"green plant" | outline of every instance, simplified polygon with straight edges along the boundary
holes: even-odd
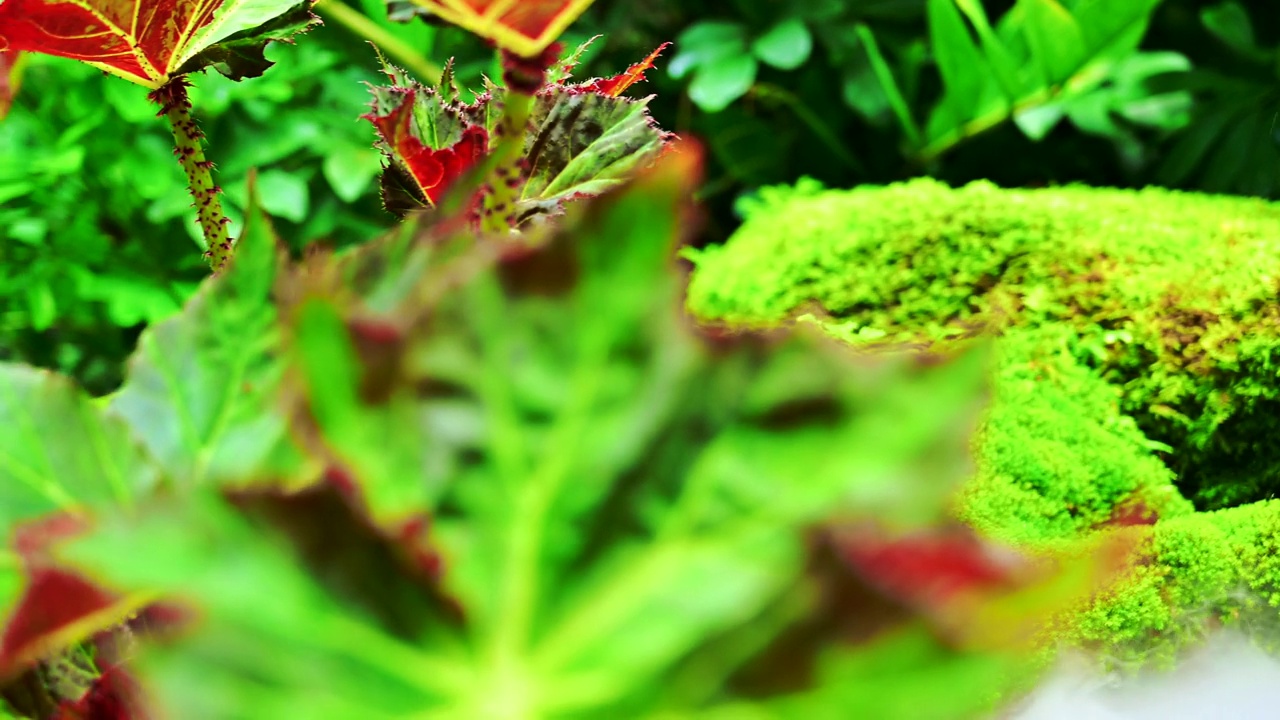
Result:
[[[1229,192],[1274,197],[1280,184],[1280,148],[1275,131],[1275,120],[1280,104],[1280,43],[1269,47],[1260,45],[1248,13],[1242,4],[1230,0],[1201,9],[1198,17],[1211,42],[1226,50],[1226,58],[1214,67],[1203,67],[1159,78],[1165,88],[1192,94],[1199,100],[1189,126],[1178,136],[1157,172],[1160,183],[1196,187],[1213,192]]]
[[[5,357],[68,372],[99,395],[120,383],[121,363],[142,323],[158,321],[178,310],[208,269],[197,255],[202,242],[199,226],[192,222],[185,179],[172,157],[172,139],[141,88],[67,59],[29,54],[25,72],[31,87],[59,87],[59,93],[22,92],[0,130],[0,249],[4,259],[0,289]],[[265,77],[239,84],[213,74],[192,91],[212,143],[222,149],[219,170],[225,179],[224,212],[238,227],[246,198],[243,177],[251,167],[259,168],[268,210],[299,250],[320,240],[344,246],[381,234],[391,221],[376,197],[377,151],[369,146],[373,135],[350,117],[368,95],[359,82],[377,80],[372,70],[346,66],[333,31],[318,29],[302,45],[272,47],[266,54],[277,63]],[[130,137],[130,152],[120,152],[120,137]]]
[[[488,6],[421,3],[498,43],[503,80],[464,100],[448,65],[427,85],[388,65],[369,114],[386,157],[384,196],[411,209],[398,231],[344,251],[317,249],[294,261],[264,212],[267,173],[244,184],[244,226],[229,256],[180,311],[143,331],[120,390],[96,401],[62,376],[11,363],[0,366],[0,533],[13,541],[0,550],[0,712],[25,718],[244,717],[784,717],[875,712],[882,717],[966,717],[992,706],[1036,668],[1026,661],[1043,623],[1108,583],[1127,563],[1128,541],[1071,549],[1044,563],[1025,562],[943,520],[951,488],[961,475],[985,374],[984,353],[969,353],[939,367],[903,360],[858,367],[844,350],[814,334],[719,338],[692,329],[677,308],[683,285],[673,252],[688,231],[700,154],[676,146],[623,91],[643,78],[658,52],[619,75],[574,83],[551,40],[587,3]],[[176,119],[180,147],[191,147],[189,120]]]
[[[762,34],[752,38],[744,24],[734,22],[707,21],[690,26],[676,41],[679,52],[670,64],[670,74],[677,79],[690,75],[689,98],[701,108],[709,112],[720,111],[747,93],[755,83],[759,61],[783,71],[796,69],[807,61],[813,47],[812,35],[804,21],[798,17],[791,17],[780,21]]]
[[[926,530],[944,510],[985,368],[978,353],[932,371],[900,361],[853,373],[839,351],[815,338],[710,344],[688,329],[676,311],[679,275],[669,270],[695,160],[686,149],[631,187],[571,212],[557,228],[536,235],[480,237],[443,226],[395,235],[345,253],[285,264],[265,217],[251,211],[236,259],[177,316],[144,333],[128,382],[104,408],[54,376],[7,365],[2,376],[18,427],[57,425],[84,435],[57,468],[43,464],[54,438],[5,434],[4,521],[24,538],[6,584],[13,610],[0,675],[71,662],[53,650],[60,640],[137,635],[146,649],[126,660],[152,693],[145,701],[162,714],[192,718],[288,713],[296,717],[404,717],[698,716],[752,712],[769,718],[864,708],[906,718],[924,708],[912,681],[932,683],[931,716],[964,717],[994,701],[992,694],[1022,664],[1019,641],[996,639],[1072,602],[1113,570],[1087,557],[1063,578],[991,559],[961,532]],[[899,631],[866,648],[842,642],[840,628],[876,603],[856,590],[855,570],[912,602],[950,640],[945,645],[903,614]],[[34,610],[71,586],[82,602],[34,623]],[[918,557],[946,573],[902,573],[902,557]],[[772,662],[810,667],[779,687]],[[1021,608],[981,622],[991,601]],[[867,683],[870,674],[891,669],[898,684]],[[60,508],[66,513],[35,525],[29,520]],[[113,696],[126,705],[144,701],[121,690]],[[880,528],[851,522],[870,512]]]

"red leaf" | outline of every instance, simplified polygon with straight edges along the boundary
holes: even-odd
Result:
[[[384,115],[373,113],[363,116],[374,124],[382,139],[407,170],[423,195],[432,205],[436,205],[453,183],[484,157],[488,151],[488,132],[480,125],[470,125],[463,130],[460,139],[450,147],[439,149],[430,148],[419,137],[413,123],[413,110],[417,90],[409,89],[401,93],[401,103]]]
[[[645,72],[652,68],[654,63],[663,51],[670,46],[670,42],[661,45],[640,63],[633,64],[624,72],[609,78],[603,78],[590,81],[575,87],[585,92],[593,92],[612,97],[619,96],[634,84],[645,80]]]
[[[545,50],[594,0],[414,0],[414,2],[446,20],[482,37],[493,41],[497,46],[527,57],[538,55]]]
[[[170,80],[188,60],[224,40],[236,38],[258,26],[264,27],[285,14],[298,11],[297,5],[282,0],[273,17],[272,6],[228,4],[221,0],[5,0],[0,3],[0,49],[29,51],[77,59],[150,88],[156,88]],[[277,28],[262,41],[288,36]]]
[[[1099,591],[1123,575],[1137,559],[1143,533],[1133,528],[1098,535],[1065,552],[1023,556],[985,541],[964,527],[937,528],[895,540],[872,532],[842,533],[836,536],[837,549],[867,583],[930,620],[936,631],[951,642],[969,648],[1025,647],[1049,639],[1040,634],[1058,614],[1089,601]]]
[[[971,533],[929,531],[897,539],[891,539],[869,534],[851,534],[841,538],[840,546],[846,559],[873,585],[890,595],[912,604],[922,604],[930,608],[942,605],[962,594],[1010,588],[1017,583],[1019,566],[1015,558],[1000,555]]]
[[[121,620],[130,610],[128,601],[109,593],[77,574],[55,567],[48,552],[55,542],[75,535],[85,529],[84,521],[72,515],[58,515],[41,521],[21,526],[16,534],[15,547],[23,561],[27,578],[26,588],[0,637],[0,677],[10,676],[52,654]]]
[[[0,6],[0,45],[12,50],[26,50],[72,58],[103,66],[106,70],[152,87],[160,85],[179,64],[184,41],[210,22],[221,0],[143,2],[139,0],[71,0],[67,2],[48,2],[44,0],[5,0]]]

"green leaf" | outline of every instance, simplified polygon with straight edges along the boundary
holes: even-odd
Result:
[[[129,429],[119,419],[105,416],[86,395],[69,380],[39,369],[0,363],[0,426],[6,429],[0,436],[0,535],[9,536],[15,523],[55,512],[79,512],[87,508],[130,504],[136,495],[148,491],[159,481],[155,470],[130,435]]]
[[[145,647],[130,661],[131,669],[146,677],[150,699],[165,716],[204,720],[270,716],[336,720],[355,717],[386,720],[405,717],[433,705],[441,685],[458,674],[446,664],[380,631],[367,617],[331,597],[290,554],[234,514],[214,493],[198,492],[187,504],[157,504],[133,519],[106,518],[92,535],[63,549],[61,556],[108,586],[136,588],[200,610],[201,618],[177,643]],[[147,562],[126,561],[127,555],[147,547]]]
[[[1024,31],[1033,56],[1042,69],[1046,83],[1055,84],[1063,82],[1080,70],[1088,58],[1088,51],[1080,26],[1070,12],[1055,0],[1022,0],[1025,16]]]
[[[739,23],[720,21],[703,21],[690,26],[676,40],[676,54],[670,62],[668,70],[673,78],[680,79],[705,64],[710,64],[727,57],[738,56],[747,54],[747,30]]]
[[[931,160],[964,140],[1012,118],[1033,138],[1044,136],[1060,119],[1063,108],[1052,106],[1095,90],[1107,82],[1121,62],[1136,50],[1158,0],[1079,0],[1068,7],[1055,0],[1019,0],[992,29],[980,4],[969,0],[930,0],[929,9],[931,36],[946,92],[926,123],[927,144],[918,152],[921,160]],[[970,36],[956,5],[969,17],[983,43],[981,54]]]
[[[378,405],[361,399],[362,375],[358,357],[344,318],[332,304],[319,299],[309,299],[296,312],[292,361],[300,373],[303,393],[315,426],[301,431],[316,434],[318,441],[326,447],[328,461],[348,474],[363,488],[362,500],[374,522],[380,527],[395,527],[427,511],[432,488],[420,478],[427,459],[428,442],[422,432],[415,432],[416,407],[401,393]]]
[[[1059,123],[1066,115],[1067,111],[1062,103],[1048,103],[1029,107],[1014,113],[1014,121],[1018,128],[1029,138],[1034,141],[1043,140]],[[1072,105],[1073,109],[1084,105]]]
[[[956,4],[964,13],[977,32],[985,57],[999,82],[1008,100],[1012,102],[1019,98],[1023,85],[1020,75],[1020,69],[1012,53],[991,26],[982,3],[978,0],[956,0]]]
[[[920,143],[920,131],[890,66],[881,53],[877,42],[869,27],[864,24],[859,24],[856,29],[857,34],[863,45],[875,76],[890,105],[904,130],[911,145],[917,147]]]
[[[261,208],[273,216],[287,219],[297,223],[304,221],[309,213],[309,190],[306,181],[295,173],[272,169],[258,175],[257,193]]]
[[[1119,124],[1120,119],[1134,124],[1171,130],[1179,129],[1190,123],[1191,95],[1185,91],[1161,92],[1151,87],[1151,78],[1190,70],[1190,61],[1176,53],[1136,53],[1116,64],[1113,70],[1113,81],[1096,89],[1070,97],[1062,102],[1044,106],[1051,109],[1060,117],[1063,112],[1083,131],[1114,139],[1124,137],[1128,131]],[[1035,138],[1019,117],[1019,124],[1029,136]]]
[[[1213,35],[1233,49],[1246,53],[1256,53],[1258,49],[1251,20],[1243,6],[1233,0],[1229,0],[1201,9],[1200,18],[1202,23]]]
[[[810,57],[813,47],[813,37],[802,18],[794,17],[778,23],[752,43],[751,50],[755,57],[766,64],[782,70],[793,70],[804,64]]]
[[[26,295],[31,326],[38,331],[47,330],[56,321],[58,313],[57,304],[52,289],[47,282],[38,280],[27,287]]]
[[[337,196],[345,202],[350,203],[354,202],[370,189],[379,170],[378,153],[371,149],[354,145],[341,145],[325,155],[321,171]]]
[[[172,481],[180,487],[249,479],[265,469],[268,458],[286,442],[284,422],[276,406],[282,371],[277,313],[270,299],[280,252],[273,230],[251,196],[244,230],[237,242],[233,263],[227,270],[207,282],[179,315],[147,329],[139,340],[125,384],[112,400],[111,411],[126,420]]]
[[[967,118],[975,112],[983,90],[986,67],[985,60],[974,41],[954,0],[928,0],[927,10],[933,54],[945,86],[948,100],[961,116]]]
[[[690,99],[703,110],[710,113],[722,111],[735,101],[747,93],[755,83],[758,67],[754,57],[746,53],[723,56],[710,60],[700,65],[688,90]]]
[[[307,30],[319,20],[311,13],[312,0],[292,0],[294,6],[288,7],[288,0],[227,0],[215,17],[215,21],[205,26],[193,44],[204,48],[184,62],[178,73],[183,74],[211,67],[234,81],[261,76],[273,63],[265,58],[266,45],[274,41],[291,41],[294,36]]]

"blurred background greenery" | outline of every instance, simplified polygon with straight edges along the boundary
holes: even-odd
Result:
[[[1273,4],[1257,0],[1063,0],[1061,5],[1080,19],[1071,36],[1035,0],[648,0],[599,0],[564,40],[571,45],[602,34],[577,75],[600,75],[620,70],[668,39],[677,41],[641,92],[656,93],[652,112],[663,127],[706,141],[711,159],[702,196],[709,208],[703,242],[723,240],[736,226],[735,203],[761,186],[812,176],[832,187],[931,175],[956,184],[981,177],[1009,187],[1079,182],[1108,186],[1161,185],[1269,197],[1280,194],[1280,27]],[[205,274],[181,171],[171,155],[169,131],[137,87],[61,58],[28,57],[17,102],[0,127],[0,359],[23,360],[74,374],[94,392],[107,392],[119,382],[121,365],[142,326],[174,311]],[[377,195],[379,162],[370,125],[358,119],[368,105],[365,83],[379,80],[371,39],[396,63],[424,71],[456,56],[460,79],[471,88],[494,70],[492,52],[464,33],[419,22],[389,23],[381,0],[322,0],[317,9],[327,23],[294,44],[269,49],[277,65],[262,78],[235,84],[215,75],[199,77],[193,98],[234,220],[243,204],[246,171],[257,167],[264,204],[296,251],[316,242],[342,247],[373,237],[392,224]],[[1007,70],[1038,63],[1048,84],[1009,83]],[[999,47],[993,52],[981,26],[988,18]],[[1018,98],[1012,112],[999,100],[1002,88]]]

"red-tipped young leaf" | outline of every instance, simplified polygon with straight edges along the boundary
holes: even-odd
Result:
[[[411,0],[415,4],[436,15],[475,34],[492,41],[499,47],[527,57],[535,56],[546,49],[594,0]]]
[[[611,97],[618,97],[634,84],[645,80],[645,72],[653,68],[654,63],[663,51],[673,44],[668,42],[662,44],[640,63],[633,64],[624,72],[608,78],[602,78],[589,81],[576,87],[585,92],[591,92]]]
[[[272,40],[286,40],[315,21],[309,10],[312,0],[112,0],[6,0],[0,4],[0,49],[29,51],[77,59],[147,87],[157,88],[176,76],[213,66],[234,79],[256,76],[270,65],[262,55],[262,47]]]

